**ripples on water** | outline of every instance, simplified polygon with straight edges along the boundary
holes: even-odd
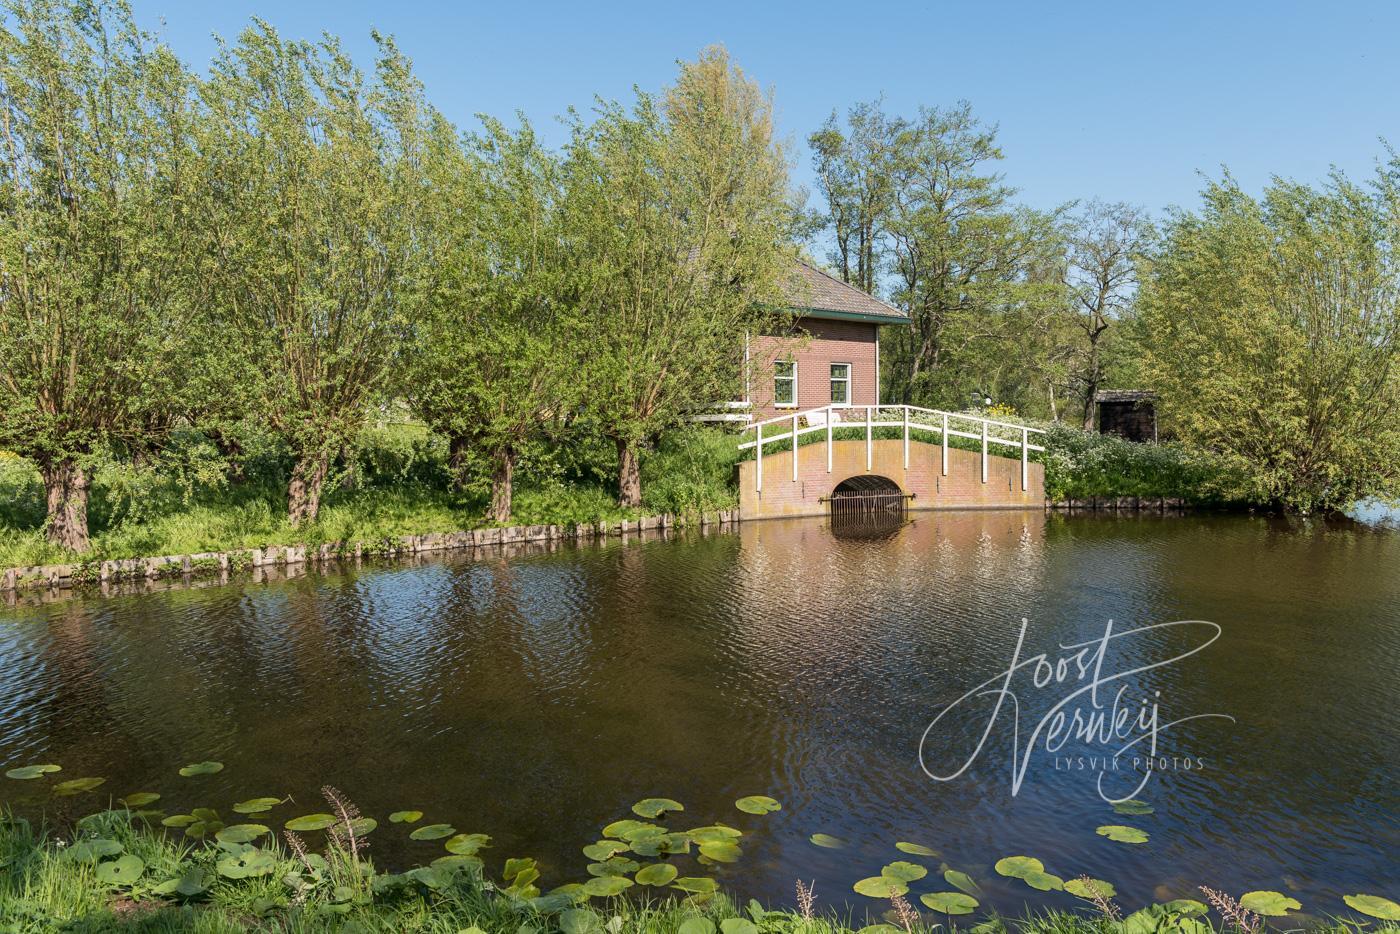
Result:
[[[994,906],[1017,912],[1029,890],[991,872],[997,857],[1026,853],[1064,877],[1085,873],[1115,882],[1125,904],[1193,894],[1194,885],[1291,891],[1314,910],[1339,910],[1343,892],[1395,893],[1400,803],[1400,534],[1354,526],[1290,526],[1262,519],[1062,517],[1007,513],[924,513],[889,540],[837,540],[817,519],[751,523],[732,534],[570,549],[531,556],[373,567],[268,584],[245,583],[0,610],[0,765],[61,762],[65,777],[108,776],[103,792],[161,791],[171,811],[265,795],[297,797],[277,818],[320,808],[316,788],[329,781],[349,793],[369,815],[410,808],[496,840],[491,857],[538,856],[548,886],[584,876],[581,848],[640,797],[663,794],[686,802],[685,826],[723,820],[752,831],[740,863],[719,873],[738,892],[783,900],[797,878],[814,880],[825,903],[859,902],[849,885],[896,857],[895,840],[922,842],[983,883]],[[1118,817],[1095,796],[1092,773],[1058,769],[1043,751],[1012,798],[1009,710],[970,769],[956,781],[935,784],[918,767],[919,736],[938,711],[1009,664],[1021,618],[1028,619],[1027,655],[1096,636],[1110,618],[1118,628],[1183,619],[1209,619],[1224,627],[1220,641],[1176,666],[1132,677],[1130,697],[1161,690],[1164,718],[1223,711],[1237,722],[1202,719],[1173,728],[1160,743],[1163,754],[1203,756],[1206,769],[1156,774],[1140,796],[1157,808],[1151,817]],[[95,799],[46,799],[37,783],[0,782],[0,796],[16,807],[75,817]],[[389,865],[430,860],[442,852],[386,824],[374,837],[376,859]],[[1174,655],[1196,637],[1181,629],[1155,631],[1120,653],[1115,663]],[[1151,832],[1148,846],[1117,845],[1093,833],[1103,823],[1129,823]],[[762,819],[734,811],[734,798],[773,793],[785,809]],[[964,718],[939,737],[965,752],[975,746],[984,721]],[[175,769],[208,758],[227,764],[219,776],[182,780]],[[818,830],[852,841],[844,851],[821,850],[806,842]],[[1024,692],[1023,723],[1036,720],[1048,703]],[[915,892],[947,888],[932,875]]]

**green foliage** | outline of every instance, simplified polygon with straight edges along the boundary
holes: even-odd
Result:
[[[1248,496],[1238,472],[1224,459],[1179,443],[1144,444],[1131,442],[1116,436],[1081,430],[1062,423],[1041,423],[1048,434],[1038,441],[1048,450],[1037,458],[1044,465],[1046,496],[1052,501],[1098,497],[1166,497],[1199,504],[1238,501]]]

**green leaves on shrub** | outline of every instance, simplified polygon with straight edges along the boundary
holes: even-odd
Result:
[[[707,917],[693,916],[684,920],[677,928],[676,934],[715,934],[715,924]]]

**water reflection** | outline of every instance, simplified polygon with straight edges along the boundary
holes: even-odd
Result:
[[[552,885],[584,874],[579,848],[641,796],[677,797],[698,825],[718,818],[758,831],[726,881],[742,892],[783,898],[796,878],[815,879],[827,902],[844,902],[851,883],[896,857],[895,840],[923,842],[984,884],[994,905],[1014,912],[1029,891],[991,873],[997,857],[1028,852],[1065,877],[1083,872],[1115,881],[1125,903],[1186,894],[1199,881],[1234,890],[1280,888],[1318,905],[1351,891],[1393,891],[1400,739],[1396,711],[1400,637],[1400,535],[1359,526],[1194,517],[1069,517],[989,512],[919,514],[885,539],[835,538],[819,519],[750,523],[731,534],[389,566],[10,609],[0,628],[0,764],[59,761],[67,776],[106,775],[104,792],[161,791],[172,810],[289,793],[311,807],[323,782],[337,784],[372,815],[407,808],[497,838],[493,858],[535,854]],[[1184,711],[1227,711],[1237,722],[1195,721],[1168,736],[1172,750],[1205,757],[1206,769],[1157,774],[1144,792],[1156,814],[1121,819],[1094,796],[1093,776],[1038,759],[1011,796],[1012,734],[998,729],[961,779],[935,784],[918,768],[918,739],[936,712],[1007,664],[1023,617],[1038,649],[1090,638],[1104,628],[1200,617],[1222,625],[1220,642],[1181,666],[1147,672],[1131,685]],[[35,782],[0,784],[6,802],[72,817],[92,802],[46,799]],[[388,828],[375,837],[380,862],[427,861],[441,852]],[[1113,844],[1093,832],[1102,823],[1132,823],[1152,833],[1149,846]],[[773,793],[785,810],[759,819],[733,810],[737,796]],[[1176,651],[1180,635],[1162,630],[1131,649],[1146,658]],[[223,773],[196,780],[176,777],[178,766],[206,758],[226,762]],[[806,839],[818,830],[853,841],[844,851],[816,849]]]

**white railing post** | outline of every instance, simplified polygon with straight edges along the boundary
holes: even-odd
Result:
[[[762,488],[763,470],[762,457],[763,447],[762,449],[763,441],[762,435],[763,431],[763,425],[760,421],[756,426],[756,491],[761,492]]]
[[[944,476],[948,476],[948,444],[949,416],[945,411],[942,416],[942,430],[941,434],[942,446],[941,469]]]
[[[867,471],[872,470],[873,460],[873,434],[872,407],[866,405],[866,430],[867,452]]]
[[[988,480],[988,424],[986,420],[982,418],[981,423],[981,481],[984,485]]]
[[[902,407],[903,413],[903,450],[904,468],[907,472],[909,468],[909,444],[910,440],[909,407],[906,405]]]
[[[794,414],[791,419],[792,441],[792,481],[797,483],[798,477],[798,416]]]
[[[1022,431],[1022,457],[1021,472],[1022,488],[1023,492],[1028,491],[1028,476],[1029,430],[1023,426]]]
[[[832,422],[833,420],[834,410],[828,408],[826,420],[826,448],[827,472],[830,474],[833,468],[833,454],[832,450],[833,432]]]

